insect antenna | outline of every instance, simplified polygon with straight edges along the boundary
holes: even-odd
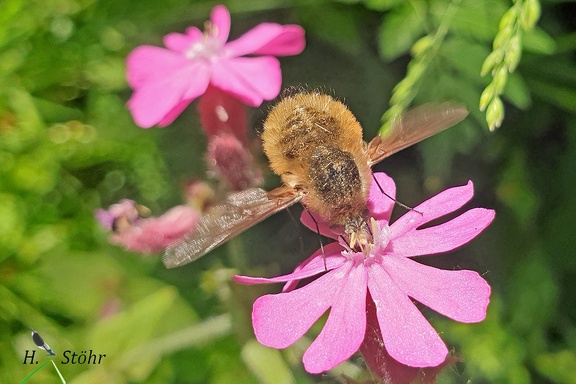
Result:
[[[414,209],[414,208],[404,204],[392,197],[384,191],[382,187],[373,173],[372,175],[373,179],[376,183],[378,187],[382,194],[383,194],[389,198],[394,201],[394,203],[409,211],[413,211],[419,213],[417,214],[423,215],[423,213],[419,211]]]
[[[308,208],[305,207],[306,210],[313,221],[315,225],[316,229],[317,234],[318,232],[319,238],[320,246],[322,253],[323,260],[325,269],[325,271],[327,271],[327,267],[325,254],[323,245],[322,236],[320,232],[318,223],[317,221],[308,209]]]

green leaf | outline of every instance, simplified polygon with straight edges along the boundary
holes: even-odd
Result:
[[[425,30],[426,13],[424,4],[417,2],[407,2],[402,5],[392,10],[390,14],[386,15],[382,23],[378,38],[380,54],[387,60],[392,60],[408,52],[410,48],[418,38],[424,34]]]
[[[534,348],[539,350],[533,352],[541,352],[544,335],[557,309],[559,293],[554,277],[554,272],[544,258],[548,256],[536,247],[529,255],[525,255],[521,264],[517,265],[509,279],[507,292],[510,296],[510,306],[508,310],[510,314],[510,327],[518,334],[525,336]],[[531,343],[529,339],[535,339]]]
[[[434,326],[443,333],[443,338],[459,344],[458,353],[466,361],[466,371],[463,375],[465,378],[482,376],[489,383],[530,384],[530,374],[524,362],[525,356],[524,346],[522,340],[509,331],[502,319],[504,308],[507,304],[497,292],[491,295],[487,318],[479,324],[467,324],[452,322],[443,326]]]
[[[95,350],[104,352],[114,361],[118,361],[119,357],[149,340],[157,334],[162,318],[169,315],[171,308],[177,297],[177,291],[172,287],[165,287],[147,296],[133,304],[130,308],[111,317],[105,319],[94,326],[87,337],[87,344]],[[144,351],[138,356],[133,357],[129,366],[122,365],[118,367],[135,380],[144,380],[155,368],[162,356],[151,351]]]
[[[510,208],[514,213],[518,222],[526,226],[531,225],[537,212],[537,208],[540,202],[538,198],[529,182],[529,176],[527,172],[526,161],[525,156],[523,152],[518,151],[510,156],[510,160],[503,172],[500,183],[497,188],[496,193],[501,202]]]
[[[295,379],[281,354],[278,350],[266,347],[258,343],[256,340],[252,339],[245,344],[242,350],[242,358],[252,372],[259,378],[259,382],[265,384],[287,384],[296,383]]]
[[[39,113],[43,118],[47,124],[59,122],[65,122],[71,120],[82,120],[84,116],[83,112],[79,109],[68,107],[58,103],[45,99],[39,98],[35,98],[34,101]]]
[[[470,37],[481,42],[491,42],[498,30],[498,25],[500,18],[507,9],[506,4],[508,3],[498,0],[488,0],[484,1],[464,0],[459,3],[457,9],[456,13],[450,25],[450,30],[456,35],[462,37]],[[436,17],[439,21],[444,14],[449,2],[438,1],[432,3],[432,12]]]
[[[27,210],[22,199],[15,195],[0,193],[0,217],[2,218],[0,221],[0,259],[7,256],[16,250],[23,238],[26,225],[25,220]]]
[[[490,53],[485,45],[476,43],[475,42],[458,38],[448,38],[440,49],[442,55],[449,64],[460,72],[466,77],[471,80],[476,84],[484,86],[489,81],[480,77],[481,69],[481,64]]]
[[[559,384],[570,384],[574,383],[574,378],[576,378],[576,353],[572,350],[562,350],[562,351],[550,353],[544,353],[538,356],[535,360],[535,364],[538,371],[553,382]]]
[[[349,52],[357,53],[358,49],[362,42],[359,32],[361,27],[360,22],[361,18],[357,11],[336,4],[324,3],[321,5],[315,5],[303,8],[300,13],[305,29],[320,36],[325,40],[340,48]]]
[[[522,76],[515,72],[509,75],[508,79],[503,95],[505,98],[517,107],[524,110],[528,108],[532,104],[532,100],[529,89]]]
[[[556,42],[550,35],[540,28],[535,28],[530,30],[523,33],[522,43],[524,50],[535,53],[548,55],[553,54],[556,50]]]
[[[576,89],[550,83],[539,79],[528,79],[528,82],[533,93],[548,102],[575,113],[576,111]]]
[[[405,2],[404,0],[362,0],[365,4],[367,8],[379,11],[383,11],[391,9]]]

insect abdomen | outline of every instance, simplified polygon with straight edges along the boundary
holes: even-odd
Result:
[[[309,161],[308,179],[309,186],[308,195],[304,201],[306,205],[330,223],[340,224],[346,221],[351,217],[355,217],[361,215],[365,208],[368,190],[364,186],[365,175],[361,173],[355,160],[351,154],[336,147],[324,146],[318,146],[312,151]]]

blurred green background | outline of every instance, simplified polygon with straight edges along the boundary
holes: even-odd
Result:
[[[166,270],[157,257],[142,257],[108,244],[106,235],[93,218],[93,211],[128,197],[149,207],[157,215],[182,201],[182,185],[188,178],[206,179],[205,139],[193,105],[168,128],[143,130],[135,126],[124,104],[131,94],[125,82],[125,56],[139,44],[161,45],[163,35],[203,23],[216,3],[207,1],[157,0],[0,0],[0,382],[18,383],[36,367],[22,364],[26,349],[34,350],[28,326],[37,329],[58,355],[54,360],[69,383],[279,383],[343,382],[344,375],[360,380],[370,378],[358,357],[317,378],[306,374],[300,362],[306,340],[282,352],[265,348],[255,343],[249,319],[253,298],[280,288],[239,286],[230,282],[231,273],[269,276],[288,271],[318,247],[318,238],[283,211],[199,261],[175,270]],[[445,268],[468,268],[480,272],[494,287],[487,320],[479,324],[458,324],[426,311],[442,338],[463,360],[442,372],[439,383],[576,383],[576,219],[576,28],[576,4],[559,0],[541,2],[542,15],[535,28],[517,31],[523,53],[515,73],[508,75],[503,98],[506,115],[500,128],[491,133],[478,107],[482,92],[492,77],[479,75],[506,10],[516,5],[537,12],[536,1],[358,0],[225,0],[232,14],[232,39],[262,21],[301,24],[307,32],[307,47],[301,55],[281,59],[285,86],[298,85],[329,90],[346,102],[364,126],[366,139],[375,136],[392,95],[395,105],[452,99],[464,103],[472,112],[465,122],[377,165],[396,180],[399,200],[413,206],[442,189],[474,180],[476,195],[471,205],[496,209],[496,221],[477,240],[455,253],[427,258],[426,262]],[[108,355],[100,365],[61,365],[63,351],[91,351]],[[446,33],[422,63],[411,59],[410,50],[418,59],[420,38],[438,36],[438,30]],[[60,383],[51,364],[29,379],[29,383]],[[254,140],[269,106],[249,111]],[[268,174],[267,187],[277,186],[279,179]],[[45,353],[37,349],[36,358],[43,362]]]

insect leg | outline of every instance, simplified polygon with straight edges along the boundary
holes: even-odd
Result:
[[[414,209],[414,208],[404,204],[400,202],[386,193],[383,189],[378,181],[374,175],[373,173],[372,176],[382,194],[383,194],[389,198],[394,201],[394,203],[408,210],[409,211],[414,211],[421,215],[423,215],[423,213]]]
[[[325,270],[326,271],[327,271],[327,267],[325,254],[323,245],[322,236],[320,233],[319,226],[317,221],[307,208],[305,208],[309,215],[312,219],[315,225],[317,233],[318,233],[319,237],[320,245],[322,252],[323,259]]]

